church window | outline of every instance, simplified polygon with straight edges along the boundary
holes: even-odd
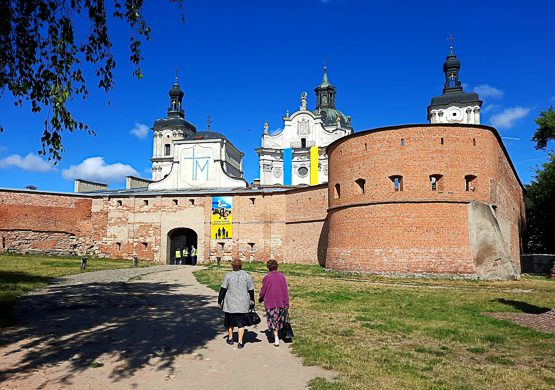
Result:
[[[405,146],[405,140],[403,139],[401,139],[401,146]]]
[[[256,198],[253,197],[249,198],[251,202],[251,205],[254,205],[255,203],[255,199]]]
[[[301,138],[301,148],[305,148],[307,147],[306,144],[306,138]]]
[[[148,248],[148,243],[146,242],[142,242],[142,245],[144,251],[145,249],[145,252]]]
[[[297,172],[300,177],[306,177],[308,175],[309,171],[307,167],[303,166],[299,168]]]
[[[429,176],[430,182],[430,186],[432,191],[443,191],[443,175],[438,174],[434,174]]]
[[[189,199],[189,202],[190,206],[194,206],[195,204],[195,200],[193,199]]]
[[[143,199],[143,204],[144,206],[148,206],[149,202],[149,201],[145,199],[144,201]]]
[[[171,148],[170,144],[165,144],[164,147],[164,154],[165,156],[169,156],[171,152]]]
[[[251,252],[254,252],[254,249],[255,243],[249,242],[248,244]]]
[[[117,206],[122,206],[122,200],[117,200],[116,203]]]
[[[5,249],[6,247],[6,242],[5,237],[2,237],[2,248]]]
[[[475,179],[478,178],[474,175],[466,175],[465,178],[465,191],[475,191]]]
[[[368,150],[367,147],[367,143],[363,144],[365,145],[365,150],[367,151]]]
[[[361,178],[358,179],[354,181],[358,186],[359,194],[365,194],[365,186],[366,180]]]
[[[473,138],[473,146],[476,146],[476,140],[477,139]]]
[[[116,247],[118,251],[121,251],[121,244],[120,242],[116,242]]]
[[[338,183],[336,184],[335,184],[334,188],[335,190],[334,195],[334,199],[339,199],[340,197],[340,184]]]
[[[178,199],[173,199],[173,205],[176,206],[178,205]]]
[[[398,192],[399,191],[403,191],[403,177],[399,175],[395,175],[389,177],[393,184],[394,191]]]
[[[443,136],[440,140],[440,144],[443,145],[444,144],[444,140]]]

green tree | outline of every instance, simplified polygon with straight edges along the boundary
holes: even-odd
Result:
[[[0,0],[0,99],[7,91],[14,97],[16,106],[22,106],[24,100],[29,102],[32,112],[47,111],[49,116],[44,122],[44,129],[41,139],[42,148],[40,152],[56,162],[60,160],[63,149],[61,132],[81,130],[94,134],[86,124],[74,118],[70,110],[70,103],[77,97],[87,98],[88,90],[83,69],[85,65],[92,65],[99,87],[107,92],[114,87],[113,71],[117,64],[111,52],[112,45],[107,23],[112,19],[128,24],[130,31],[129,37],[130,61],[134,65],[133,76],[141,79],[141,45],[146,40],[150,40],[150,30],[143,16],[143,0],[112,0],[107,8],[104,0]],[[75,20],[83,21],[84,26],[77,31]],[[183,0],[170,0],[181,9]]]
[[[534,135],[532,141],[536,142],[536,149],[545,149],[549,140],[555,140],[555,112],[552,105],[550,106],[547,111],[542,111],[536,120],[536,124],[539,126]]]
[[[555,253],[555,154],[550,153],[548,162],[543,164],[542,169],[538,169],[535,177],[531,183],[526,186],[525,198],[528,242],[528,251],[534,253]]]

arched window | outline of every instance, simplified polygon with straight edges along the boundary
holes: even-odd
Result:
[[[476,182],[476,178],[478,178],[474,175],[466,175],[465,178],[465,191],[475,191]]]
[[[430,182],[430,186],[432,191],[443,191],[443,175],[439,174],[429,175]]]
[[[164,154],[165,156],[169,156],[171,152],[171,145],[169,144],[165,144],[164,147]]]
[[[307,147],[306,138],[301,138],[301,148],[305,148]]]
[[[340,184],[338,183],[336,184],[335,184],[334,188],[335,190],[334,195],[334,199],[339,199],[340,197]]]
[[[357,184],[359,192],[359,194],[364,194],[365,192],[365,186],[366,180],[361,178],[360,178],[356,180],[355,181],[356,185]]]
[[[398,192],[399,191],[403,191],[403,176],[398,175],[394,175],[389,177],[393,184],[394,191]]]

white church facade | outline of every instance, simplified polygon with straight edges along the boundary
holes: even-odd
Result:
[[[283,130],[276,134],[269,134],[269,124],[265,122],[261,148],[255,149],[259,157],[260,185],[283,185],[285,164],[284,157],[284,150],[291,149],[292,185],[313,185],[328,182],[328,159],[325,150],[330,143],[353,132],[351,125],[351,118],[335,108],[336,89],[329,82],[325,67],[322,84],[315,88],[316,98],[316,109],[311,111],[307,107],[307,96],[306,92],[301,95],[301,104],[299,110],[290,115],[287,113],[283,118]]]

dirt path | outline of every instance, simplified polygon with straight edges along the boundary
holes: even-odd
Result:
[[[62,282],[21,298],[17,303],[18,326],[5,330],[0,337],[0,388],[5,389],[160,389],[252,389],[256,388],[277,389],[304,389],[309,380],[317,376],[332,377],[330,373],[316,367],[304,367],[299,359],[292,355],[288,346],[282,344],[278,349],[268,343],[264,333],[265,323],[249,329],[244,350],[225,344],[222,313],[216,304],[217,293],[195,281],[191,267],[162,266],[133,270],[101,271],[64,278]]]

